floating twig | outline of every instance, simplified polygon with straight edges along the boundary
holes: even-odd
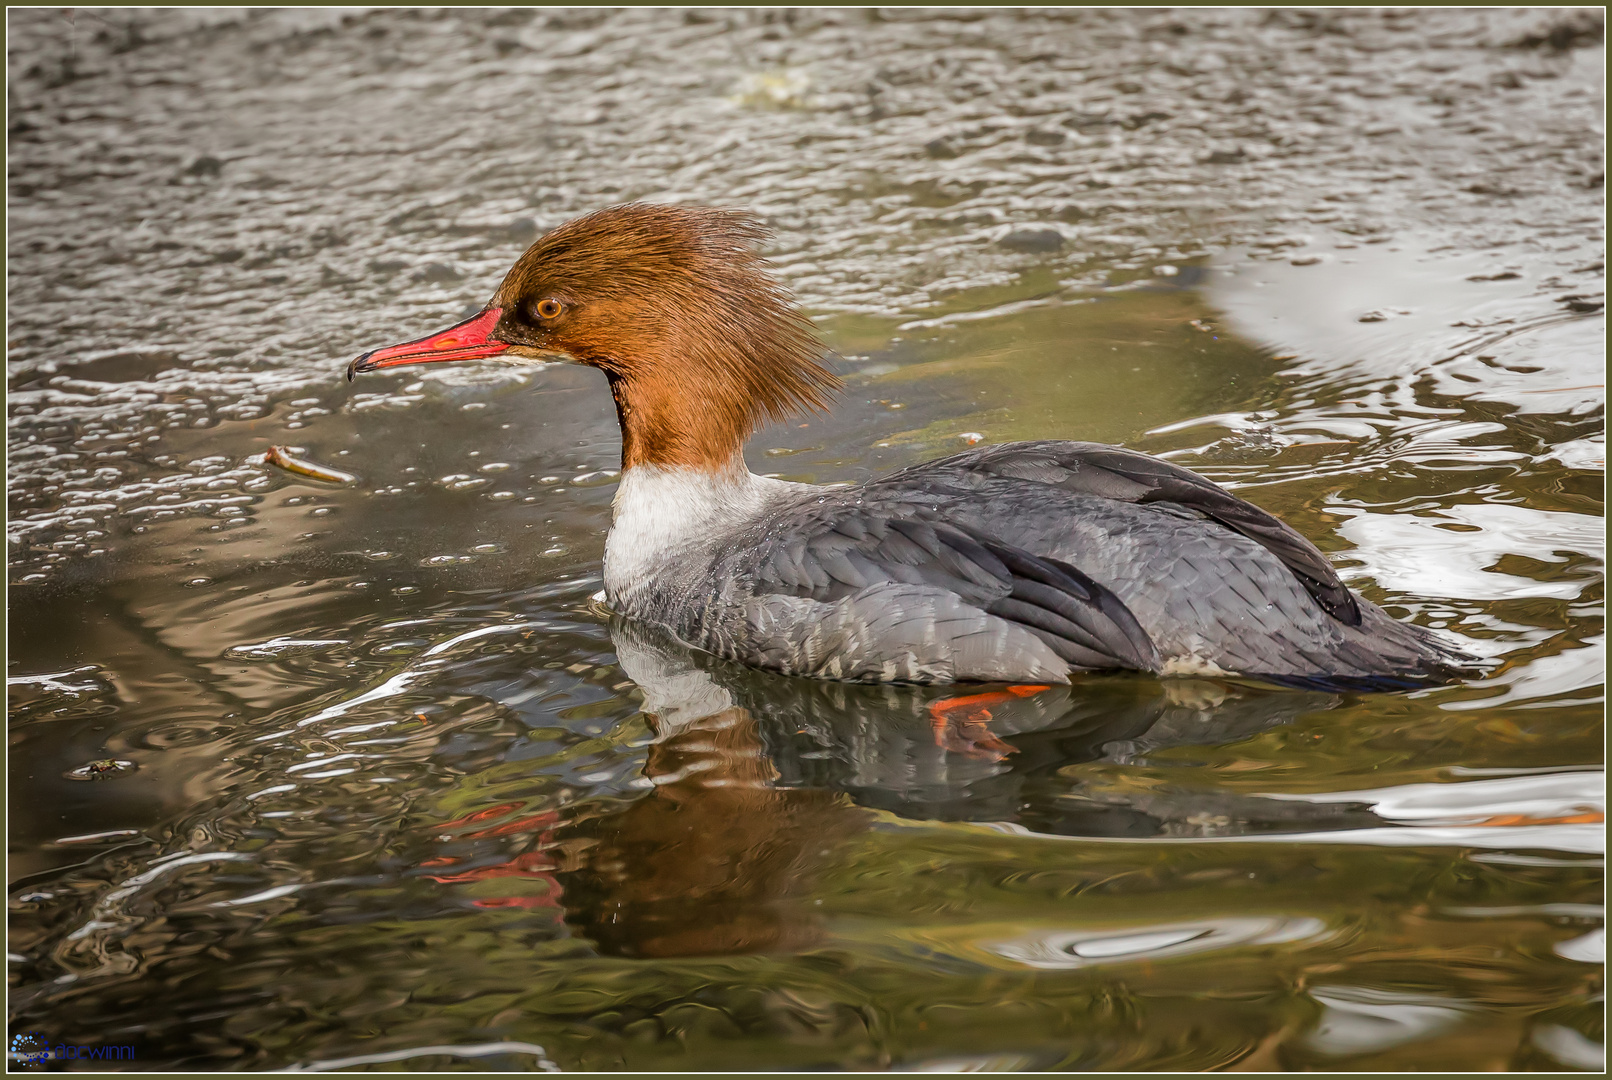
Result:
[[[275,466],[297,475],[320,481],[343,484],[355,482],[358,478],[356,475],[296,457],[287,447],[275,445],[268,447],[263,456],[264,463]]]

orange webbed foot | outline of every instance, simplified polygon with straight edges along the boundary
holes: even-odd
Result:
[[[1048,689],[1046,685],[1015,685],[1004,690],[943,699],[930,705],[931,724],[936,745],[946,751],[958,753],[979,760],[998,762],[1017,750],[990,732],[986,725],[993,715],[987,706],[1004,702],[1016,697],[1027,697]]]

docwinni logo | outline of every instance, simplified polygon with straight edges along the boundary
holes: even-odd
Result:
[[[16,1064],[28,1066],[40,1066],[55,1061],[78,1060],[134,1060],[134,1046],[91,1046],[60,1044],[53,1046],[39,1031],[13,1035],[10,1046],[10,1057]]]
[[[17,1034],[12,1037],[10,1049],[10,1056],[12,1060],[21,1065],[35,1066],[44,1064],[50,1057],[50,1050],[42,1034],[35,1032]]]

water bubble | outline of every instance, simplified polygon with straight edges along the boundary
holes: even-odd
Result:
[[[423,558],[418,565],[424,567],[437,568],[471,563],[475,561],[475,555],[442,554]]]
[[[467,474],[449,474],[437,479],[437,484],[449,490],[458,491],[475,490],[490,484],[492,479],[485,477],[478,477]]]

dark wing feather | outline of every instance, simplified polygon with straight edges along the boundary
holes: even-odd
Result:
[[[1325,557],[1310,541],[1269,513],[1233,495],[1207,479],[1177,465],[1144,454],[1102,444],[1047,441],[982,448],[920,466],[928,476],[950,472],[962,478],[1005,477],[1047,484],[1073,493],[1140,504],[1167,503],[1199,513],[1265,547],[1287,567],[1325,611],[1345,625],[1360,626],[1362,615],[1356,600]],[[896,473],[879,483],[899,482],[904,474]]]
[[[982,540],[984,546],[1001,560],[1012,574],[1010,595],[986,607],[988,612],[1026,625],[1066,660],[1083,667],[1110,667],[1114,658],[1122,662],[1118,666],[1142,670],[1157,670],[1160,659],[1150,639],[1123,602],[1111,591],[1068,564],[1054,559],[1039,557],[996,541]]]
[[[982,533],[927,518],[923,506],[898,497],[882,505],[832,501],[813,505],[802,518],[771,523],[767,535],[751,549],[749,573],[759,591],[834,603],[871,586],[896,582],[945,590],[992,615],[1026,627],[1065,660],[1082,668],[1158,669],[1158,652],[1131,612],[1114,593],[1069,564],[1030,553]]]

